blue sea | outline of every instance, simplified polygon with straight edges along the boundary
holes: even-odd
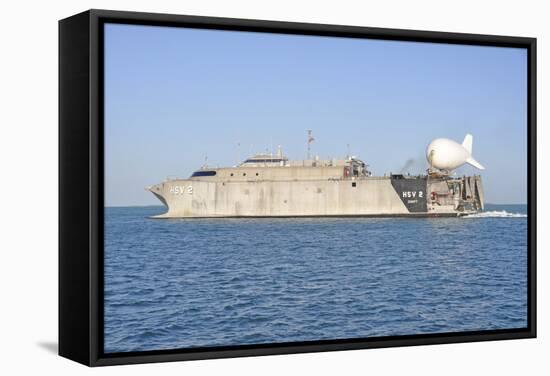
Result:
[[[517,328],[527,327],[527,218],[525,205],[487,205],[485,213],[465,218],[410,219],[404,218],[166,219],[152,219],[148,217],[164,212],[164,207],[110,207],[105,209],[104,288],[104,349],[105,353],[286,342]]]

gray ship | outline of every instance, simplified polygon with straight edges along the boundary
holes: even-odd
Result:
[[[471,155],[472,135],[467,135],[462,145],[447,139],[436,139],[428,146],[427,157],[430,167],[426,174],[413,176],[400,174],[390,174],[386,176],[373,176],[365,162],[355,157],[340,159],[321,160],[317,158],[301,160],[290,160],[284,156],[280,149],[276,155],[258,153],[233,167],[215,168],[202,167],[186,179],[168,179],[158,184],[145,188],[156,196],[167,208],[167,212],[154,218],[266,217],[360,216],[451,217],[473,214],[483,210],[484,203],[481,176],[477,175],[456,177],[451,174],[452,170],[466,162],[480,169],[484,169]]]

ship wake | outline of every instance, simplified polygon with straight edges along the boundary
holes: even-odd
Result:
[[[511,213],[504,210],[500,210],[502,211],[487,211],[475,214],[465,216],[462,218],[526,218],[528,214],[520,213]]]

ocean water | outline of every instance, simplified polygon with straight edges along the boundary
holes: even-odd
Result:
[[[188,219],[160,220],[147,217],[164,212],[164,207],[105,208],[104,347],[105,353],[268,343],[517,328],[527,327],[527,226],[526,205],[488,205],[485,212],[471,217],[426,219],[388,218],[226,219]]]

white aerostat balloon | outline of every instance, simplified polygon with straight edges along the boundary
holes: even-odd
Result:
[[[434,139],[427,147],[427,159],[431,166],[441,170],[451,171],[467,163],[483,171],[484,167],[472,157],[472,148],[473,138],[471,134],[467,134],[461,144],[449,139],[443,138]]]

